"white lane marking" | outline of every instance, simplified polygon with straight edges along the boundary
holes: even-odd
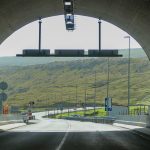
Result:
[[[62,147],[65,142],[68,135],[69,131],[71,125],[68,123],[68,128],[65,134],[65,135],[62,140],[58,147],[57,146],[56,150],[61,150]]]

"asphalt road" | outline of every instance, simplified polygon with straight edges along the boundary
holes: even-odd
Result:
[[[7,132],[0,133],[0,150],[145,150],[149,148],[150,141],[137,135],[126,129],[109,125],[99,124],[92,123],[61,120],[42,119],[39,117],[40,120],[34,122],[26,126],[7,131]]]

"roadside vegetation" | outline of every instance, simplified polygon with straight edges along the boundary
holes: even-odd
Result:
[[[50,116],[50,118],[57,118],[58,119],[68,117],[84,117],[82,116],[87,117],[94,117],[92,116],[99,117],[103,117],[107,115],[105,110],[103,109],[105,108],[98,108],[100,109],[96,109],[94,113],[94,109],[86,110],[76,111],[70,112],[68,109],[68,112],[63,113],[63,112],[59,114],[58,115],[56,111],[56,114]]]

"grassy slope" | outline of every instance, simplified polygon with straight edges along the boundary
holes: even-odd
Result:
[[[75,115],[84,116],[90,117],[93,116],[99,117],[106,116],[107,113],[106,112],[104,108],[99,108],[101,109],[96,109],[95,112],[95,116],[94,114],[94,110],[93,109],[91,110],[84,110],[80,111],[70,112],[69,109],[67,113],[63,113],[63,111],[61,115],[61,113],[59,114],[58,115],[56,111],[55,113],[57,114],[50,116],[51,119],[51,117],[55,118],[59,118],[71,116]]]
[[[45,106],[63,102],[74,103],[76,100],[76,85],[78,86],[77,90],[78,94],[78,103],[84,102],[84,92],[86,87],[88,95],[88,103],[93,102],[95,82],[95,70],[96,72],[97,80],[96,85],[97,89],[96,103],[103,104],[106,93],[107,67],[107,59],[88,59],[90,60],[85,60],[66,62],[54,62],[49,64],[37,65],[22,67],[0,67],[0,80],[8,81],[9,87],[7,92],[9,96],[7,101],[12,104],[21,105],[26,105],[29,101],[34,100],[37,106]],[[148,60],[144,59],[132,59],[131,68],[131,95],[132,103],[135,104],[139,103],[150,104],[150,97],[144,99],[144,96],[150,95],[150,79],[149,81],[150,73],[150,64]],[[109,61],[111,62],[110,69],[110,90],[109,94],[113,99],[113,104],[120,104],[127,105],[127,59],[113,58]],[[140,100],[145,99],[142,101]]]

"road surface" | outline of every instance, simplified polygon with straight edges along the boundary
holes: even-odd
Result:
[[[10,130],[9,131],[0,133],[0,150],[138,150],[149,149],[149,145],[150,141],[146,140],[146,139],[141,137],[126,129],[110,125],[90,123],[91,122],[83,122],[71,121],[61,120],[43,119],[40,117],[36,121],[26,126]]]

